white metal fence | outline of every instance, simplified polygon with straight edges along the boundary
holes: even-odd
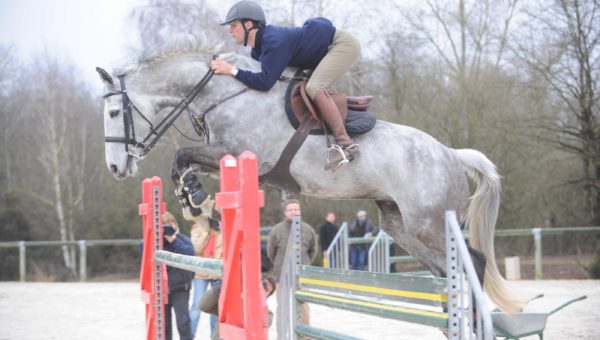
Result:
[[[349,244],[365,243],[370,244],[368,255],[368,265],[369,271],[385,273],[389,273],[391,265],[398,262],[409,262],[415,260],[410,256],[391,256],[390,249],[394,241],[382,231],[375,237],[365,238],[350,238],[348,234],[348,224],[344,221],[327,251],[327,266],[331,268],[349,269]],[[19,281],[26,281],[27,265],[27,248],[34,247],[47,247],[76,246],[79,252],[78,267],[80,281],[87,281],[87,248],[103,246],[138,246],[142,239],[111,239],[107,240],[45,241],[18,241],[0,242],[0,249],[7,248],[15,248],[19,254]],[[575,233],[588,233],[592,235],[600,234],[600,226],[585,227],[537,228],[528,229],[524,228],[516,229],[497,229],[494,237],[532,237],[534,247],[535,279],[543,279],[543,258],[542,254],[543,236],[550,235],[561,235]],[[266,241],[267,236],[263,236],[261,240]]]
[[[390,248],[394,243],[392,238],[381,230],[376,237],[354,238],[350,238],[348,234],[347,224],[345,221],[327,250],[329,266],[331,268],[350,269],[348,258],[350,244],[370,244],[368,254],[368,270],[374,272],[389,273],[392,264],[400,262],[411,262],[416,260],[411,256],[390,256]],[[578,233],[600,234],[600,227],[596,226],[588,227],[535,228],[503,229],[497,229],[495,232],[495,238],[508,237],[532,237],[534,247],[535,279],[543,279],[542,266],[543,268],[542,241],[544,235],[558,235]],[[463,237],[468,238],[468,234],[463,231]]]

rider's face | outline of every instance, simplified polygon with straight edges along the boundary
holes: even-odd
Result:
[[[229,26],[228,32],[237,44],[244,44],[245,34],[243,26],[241,21],[240,20],[236,20],[232,22],[231,22]]]

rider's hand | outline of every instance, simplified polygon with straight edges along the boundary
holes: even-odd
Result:
[[[216,74],[233,75],[233,66],[226,61],[222,59],[215,59],[210,62],[210,66],[211,68]]]
[[[176,239],[176,235],[164,235],[164,238],[170,243],[174,243],[172,242]]]

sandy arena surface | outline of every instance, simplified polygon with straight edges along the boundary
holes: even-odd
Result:
[[[144,339],[144,306],[140,299],[138,283],[28,283],[0,282],[0,339]],[[530,304],[529,310],[547,312],[570,298],[585,294],[589,298],[575,303],[549,317],[544,336],[546,340],[562,339],[600,339],[600,332],[597,328],[600,323],[600,280],[549,281],[521,281],[511,282],[513,289],[523,295],[528,296],[544,293],[546,297]],[[368,339],[445,339],[437,329],[317,306],[311,306],[311,317],[313,325]],[[203,314],[196,339],[208,339],[208,319]],[[275,340],[275,325],[270,328],[270,338]],[[275,310],[274,300],[270,299],[271,310]],[[522,339],[538,339],[533,336]]]

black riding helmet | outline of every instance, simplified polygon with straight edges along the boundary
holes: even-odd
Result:
[[[247,46],[249,32],[253,29],[258,29],[258,27],[263,27],[266,25],[266,21],[264,12],[262,8],[258,3],[251,1],[244,0],[239,2],[232,6],[228,13],[224,22],[219,25],[226,25],[236,20],[240,20],[244,29],[245,33],[244,46]],[[255,27],[250,30],[246,28],[244,24],[247,20],[253,21]]]

